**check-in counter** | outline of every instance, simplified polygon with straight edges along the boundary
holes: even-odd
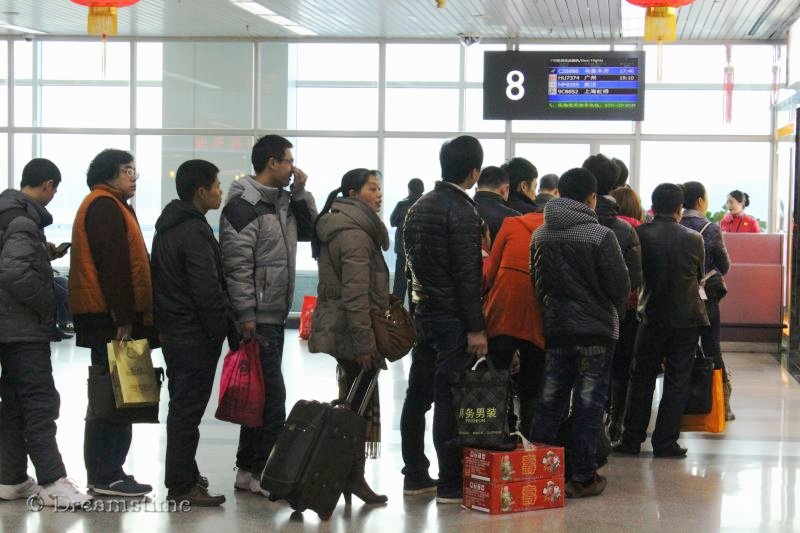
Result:
[[[731,269],[725,277],[729,293],[721,302],[720,306],[723,341],[779,342],[784,320],[783,311],[785,267],[784,235],[764,233],[757,234],[735,233],[722,233],[731,259]]]

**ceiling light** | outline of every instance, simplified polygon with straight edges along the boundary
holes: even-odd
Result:
[[[269,15],[275,15],[275,13],[267,8],[256,2],[251,0],[241,1],[237,1],[231,0],[233,4],[253,14],[262,16]]]
[[[641,7],[635,6],[629,3],[625,0],[621,0],[621,28],[623,37],[643,37],[645,32],[645,15],[646,9]]]
[[[5,29],[12,31],[23,33],[43,35],[47,33],[45,32],[25,27],[14,25],[0,20],[0,28]]]
[[[263,18],[275,24],[283,26],[298,25],[294,22],[285,17],[278,15],[272,14],[274,15],[263,16]]]
[[[308,36],[313,36],[317,35],[317,33],[307,28],[297,25],[285,25],[285,29],[289,30],[299,35]]]

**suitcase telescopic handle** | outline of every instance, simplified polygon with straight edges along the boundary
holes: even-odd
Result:
[[[357,409],[354,408],[353,403],[358,390],[365,376],[365,371],[362,369],[359,373],[349,391],[346,399],[346,403],[361,416],[363,416],[367,406],[374,392],[377,383],[377,379],[380,372],[380,368],[377,368],[372,376],[362,400]]]

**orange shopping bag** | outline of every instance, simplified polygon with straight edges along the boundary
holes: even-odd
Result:
[[[299,335],[301,339],[308,340],[311,334],[312,322],[312,318],[317,302],[317,297],[306,295],[304,297],[301,312],[299,329],[300,333]]]
[[[715,369],[713,372],[712,385],[712,409],[708,414],[702,415],[685,415],[682,417],[681,428],[681,432],[690,432],[694,431],[716,433],[721,433],[725,431],[726,424],[725,417],[724,398],[721,369]]]

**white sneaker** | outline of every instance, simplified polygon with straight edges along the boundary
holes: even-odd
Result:
[[[252,473],[246,470],[241,469],[237,469],[236,474],[236,480],[235,478],[234,488],[238,490],[251,490],[252,482],[253,480]]]
[[[38,494],[42,504],[45,506],[62,507],[78,507],[92,500],[92,497],[80,492],[76,483],[70,479],[64,477],[55,482],[42,487]]]
[[[40,489],[33,478],[28,477],[27,480],[19,484],[13,485],[0,485],[0,499],[5,500],[25,499],[37,493]]]
[[[266,497],[269,497],[269,493],[261,487],[259,479],[255,478],[254,479],[251,474],[251,478],[249,490],[253,493]]]

